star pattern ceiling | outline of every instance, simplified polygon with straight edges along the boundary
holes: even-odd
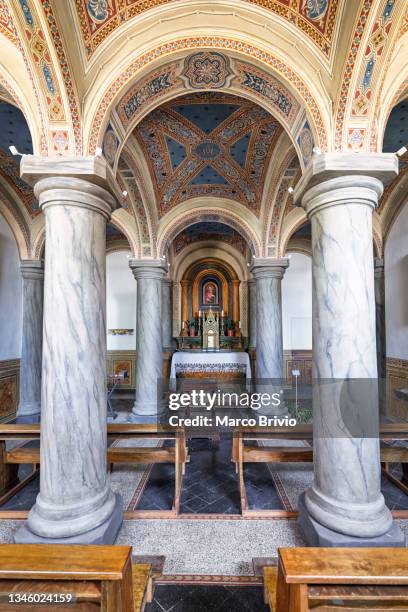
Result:
[[[213,93],[191,94],[170,102],[149,114],[137,127],[134,133],[148,161],[156,193],[159,217],[163,215],[176,205],[191,198],[202,196],[227,198],[237,201],[259,215],[264,179],[275,144],[283,128],[268,112],[251,102],[238,97]]]
[[[200,222],[192,225],[185,229],[176,236],[173,242],[174,253],[177,255],[186,247],[191,244],[201,241],[217,241],[224,242],[236,248],[241,253],[245,255],[247,248],[247,244],[244,237],[231,227],[219,222]]]

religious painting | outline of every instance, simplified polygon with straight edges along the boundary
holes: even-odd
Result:
[[[202,291],[202,302],[204,306],[218,306],[219,304],[218,287],[215,282],[211,281],[207,281],[207,282],[203,284]]]

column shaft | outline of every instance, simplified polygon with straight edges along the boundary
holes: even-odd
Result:
[[[324,531],[324,541],[337,545],[339,533],[352,538],[377,538],[391,529],[392,520],[380,489],[380,465],[378,431],[378,410],[373,259],[372,234],[372,213],[382,191],[382,182],[373,176],[347,175],[328,179],[314,185],[303,195],[302,204],[311,220],[313,260],[313,300],[314,458],[314,484],[306,493],[304,502],[309,515],[316,523],[333,531]],[[367,172],[372,171],[376,164],[367,162]],[[355,156],[350,161],[350,168],[356,168]],[[347,159],[338,166],[343,172]],[[333,163],[333,158],[328,155],[327,164]],[[325,165],[325,157],[317,163]],[[305,516],[301,511],[301,524]]]
[[[173,306],[173,284],[171,280],[167,279],[163,279],[162,284],[162,334],[163,348],[168,350],[172,348],[173,343],[172,332]]]
[[[162,260],[133,260],[129,262],[137,282],[138,293],[137,298],[137,327],[138,333],[136,371],[136,398],[133,410],[134,414],[144,417],[156,417],[161,410],[160,403],[161,397],[159,388],[162,378],[163,359],[162,350],[162,284],[163,278],[167,271]]]
[[[44,308],[40,491],[35,505],[29,513],[28,526],[33,538],[22,532],[15,541],[42,541],[59,540],[89,543],[113,542],[122,520],[120,503],[108,486],[106,463],[107,412],[106,389],[106,298],[105,275],[106,247],[105,240],[106,222],[116,202],[108,191],[85,180],[75,178],[57,177],[41,179],[35,186],[35,192],[45,216],[46,228],[46,246]]]
[[[256,280],[256,320],[257,342],[256,369],[256,376],[258,380],[265,379],[281,379],[283,375],[283,348],[281,283],[285,270],[288,266],[288,259],[282,259],[268,260],[256,260],[251,270]]]
[[[248,286],[249,290],[248,294],[249,310],[249,348],[256,348],[256,325],[257,321],[256,306],[256,280],[251,278],[248,282]]]
[[[376,332],[377,354],[377,364],[378,378],[383,381],[385,381],[386,375],[386,340],[385,317],[385,288],[384,265],[384,260],[377,258],[374,261],[374,275],[375,297],[376,319]]]
[[[44,263],[37,260],[26,260],[21,262],[21,268],[23,287],[23,325],[20,376],[20,400],[17,412],[18,421],[38,421],[40,417],[41,407],[42,346],[43,324]]]
[[[182,280],[181,283],[182,294],[181,295],[181,327],[183,327],[183,323],[187,321],[188,321],[189,316],[188,311],[188,287],[189,281],[187,280]]]
[[[240,281],[238,280],[234,280],[232,281],[233,287],[233,311],[232,318],[234,322],[238,323],[240,319],[240,308],[239,291]]]

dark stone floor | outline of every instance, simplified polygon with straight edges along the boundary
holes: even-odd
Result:
[[[215,586],[169,585],[158,585],[155,590],[153,602],[145,607],[147,612],[268,612],[268,608],[263,601],[263,592],[262,587],[253,586],[243,587],[213,585]]]
[[[231,461],[231,437],[223,437],[219,441],[208,439],[195,438],[189,441],[190,461],[187,465],[183,483],[181,501],[181,513],[208,514],[240,514],[240,504],[238,480],[235,470],[235,466]],[[268,469],[265,464],[246,464],[245,469],[246,489],[250,508],[260,509],[265,508],[283,509],[283,505],[276,491]],[[153,468],[144,492],[137,506],[138,509],[171,509],[174,495],[174,467],[167,464],[156,464]]]

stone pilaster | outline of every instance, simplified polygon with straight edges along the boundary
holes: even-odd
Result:
[[[300,523],[307,541],[313,545],[403,545],[402,533],[392,526],[392,519],[380,489],[380,468],[378,422],[376,339],[373,258],[372,213],[383,190],[382,179],[390,179],[396,176],[398,165],[395,155],[325,154],[314,157],[310,168],[295,191],[295,200],[300,201],[312,225],[313,289],[314,483],[300,502]],[[362,427],[353,427],[356,422]]]
[[[27,526],[16,533],[15,542],[44,542],[113,543],[122,521],[120,497],[114,495],[108,484],[106,464],[107,432],[106,369],[106,293],[105,274],[106,246],[105,241],[106,223],[117,202],[108,186],[106,162],[96,158],[40,158],[25,156],[22,161],[22,177],[35,185],[35,193],[45,217],[46,233],[42,383],[40,492],[29,514]]]
[[[256,307],[256,280],[253,278],[248,281],[248,300],[249,304],[248,305],[249,315],[248,319],[249,323],[249,348],[252,349],[256,347],[256,324],[257,320]]]
[[[281,281],[289,264],[288,259],[255,259],[251,269],[256,282],[256,347],[257,351],[256,358],[256,376],[257,380],[283,379],[283,346]]]
[[[41,406],[42,347],[43,323],[44,265],[42,261],[34,260],[23,260],[20,265],[23,287],[23,321],[20,377],[20,399],[17,414],[17,422],[38,422],[40,418]]]
[[[129,264],[137,281],[137,330],[138,334],[136,372],[136,397],[133,412],[138,418],[154,419],[161,410],[161,398],[159,389],[162,378],[163,357],[162,352],[162,285],[167,268],[164,260],[142,260],[130,259]]]
[[[162,327],[163,349],[166,350],[171,350],[173,347],[172,328],[173,312],[173,282],[169,279],[163,279],[162,284]]]

